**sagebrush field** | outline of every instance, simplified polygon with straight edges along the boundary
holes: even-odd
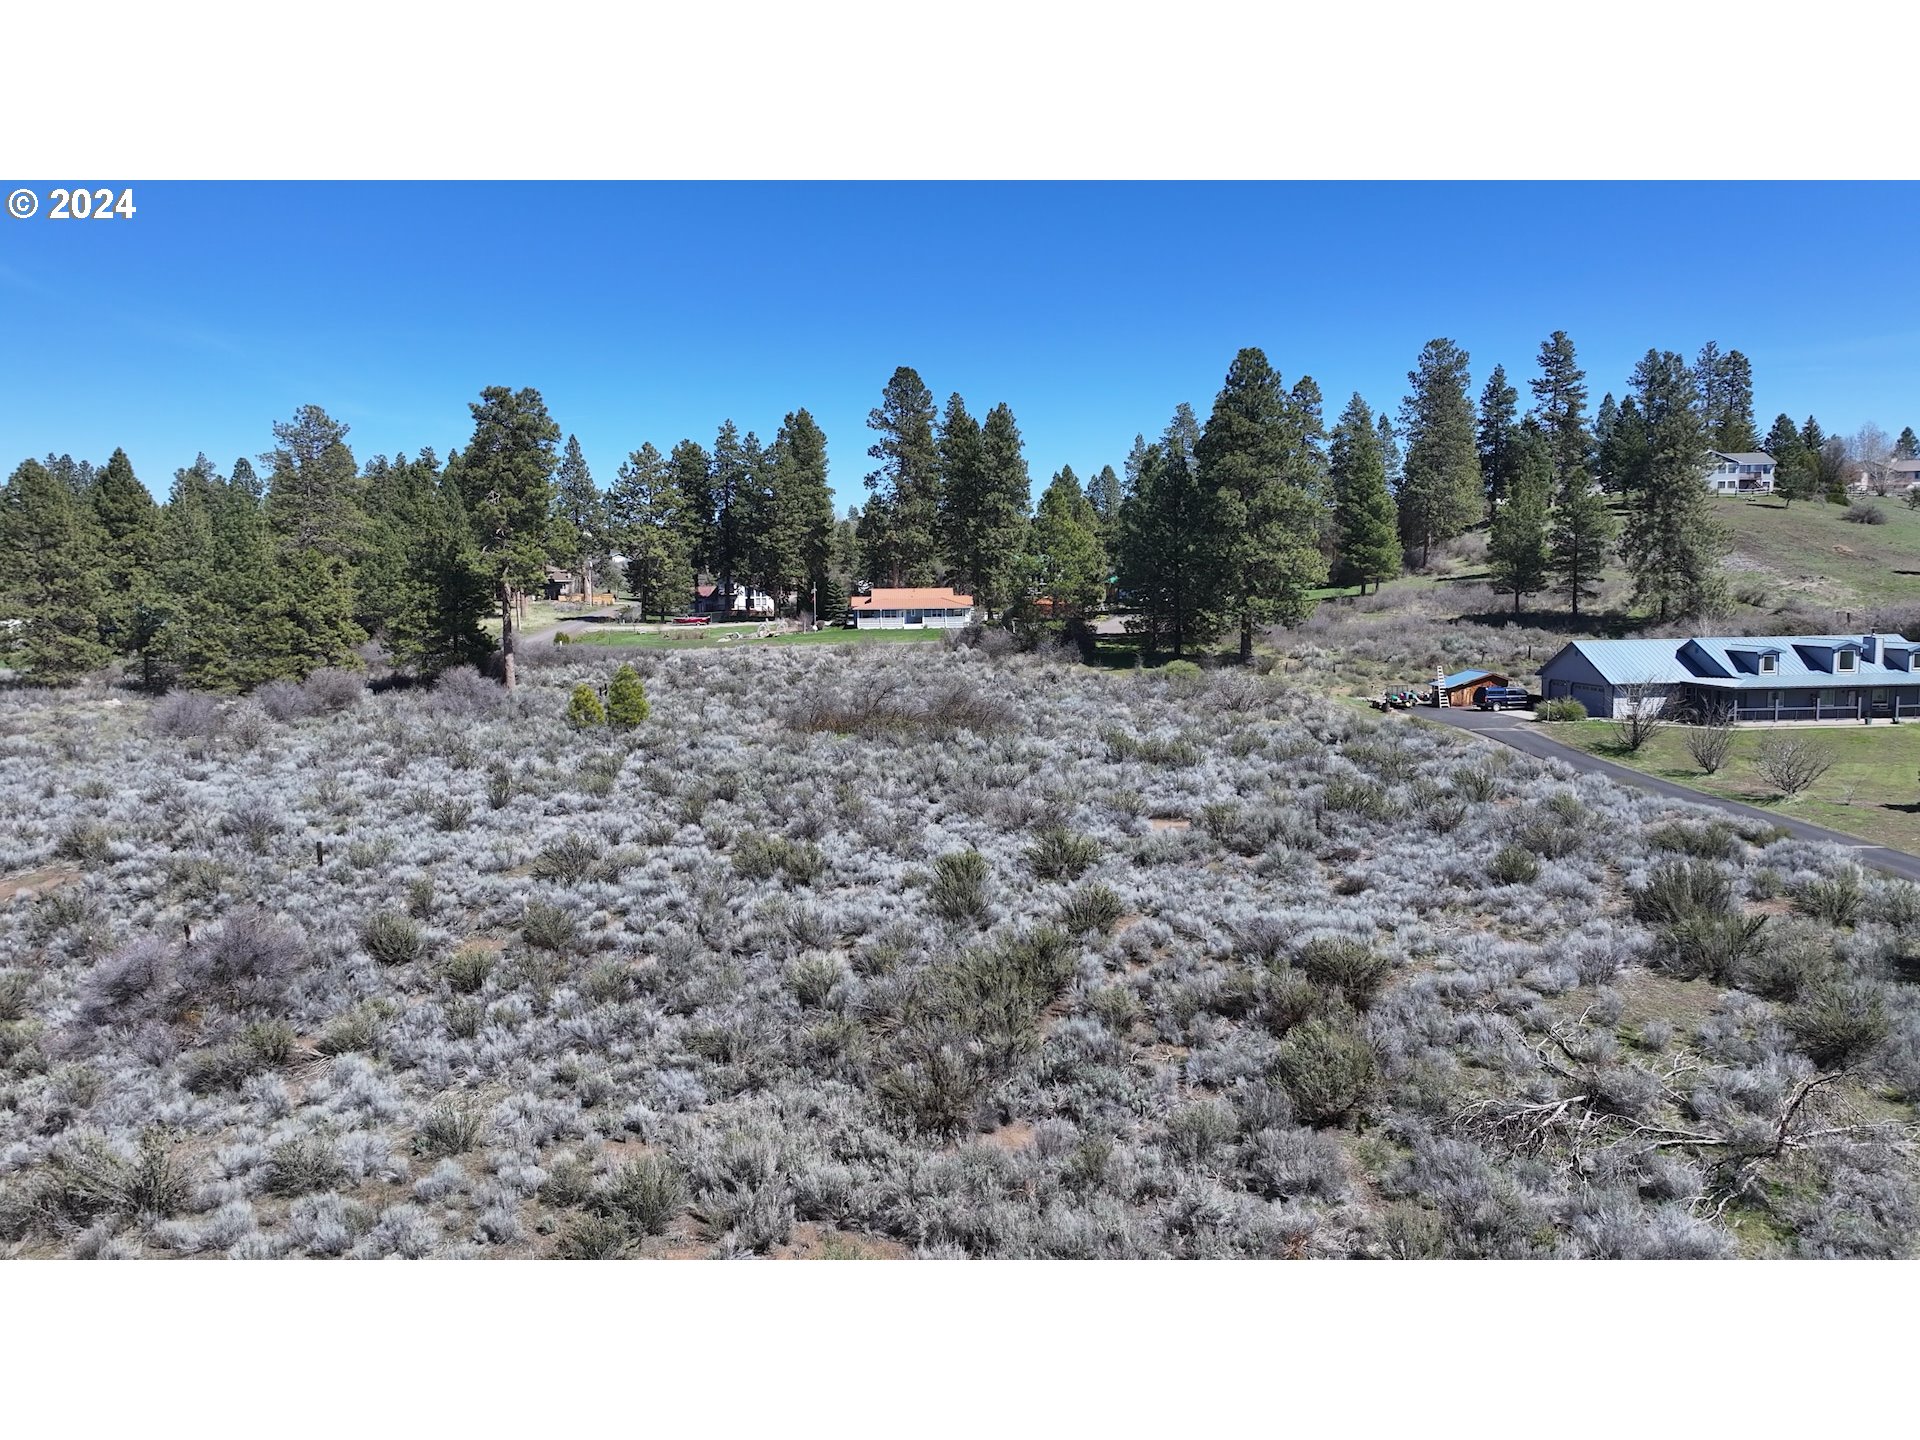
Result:
[[[543,646],[513,696],[469,673],[379,694],[334,671],[243,699],[9,692],[1,702],[0,1243],[11,1256],[325,1256],[1675,1257],[1911,1255],[1920,1223],[1911,1141],[1920,1086],[1920,893],[1816,848],[1398,718],[1376,719],[1251,671],[1106,673],[1055,659],[932,645],[640,654],[652,718],[628,736],[563,723],[572,687],[606,682],[619,657]]]

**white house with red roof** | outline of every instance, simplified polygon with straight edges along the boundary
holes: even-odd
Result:
[[[952,588],[915,587],[911,588],[874,588],[870,594],[850,597],[848,609],[856,628],[873,629],[963,628],[973,619],[973,597],[956,593]]]

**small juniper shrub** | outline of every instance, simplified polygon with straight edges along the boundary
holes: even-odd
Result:
[[[606,713],[601,701],[592,686],[583,682],[573,688],[566,711],[565,720],[569,727],[578,731],[604,726],[607,720]]]
[[[606,709],[607,723],[617,730],[625,731],[633,729],[645,723],[650,716],[650,704],[641,678],[632,665],[624,663],[615,673],[609,687]]]

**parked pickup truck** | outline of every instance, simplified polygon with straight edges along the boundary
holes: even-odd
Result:
[[[1499,710],[1513,708],[1527,708],[1530,703],[1529,692],[1522,686],[1486,686],[1475,690],[1473,699],[1476,707],[1483,710]]]

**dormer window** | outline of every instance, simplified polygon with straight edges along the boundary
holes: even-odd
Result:
[[[1857,665],[1857,654],[1851,650],[1839,650],[1836,655],[1836,668],[1838,672],[1847,673],[1855,672]]]
[[[1763,674],[1774,674],[1777,669],[1777,657],[1770,653],[1759,656],[1759,672]]]

